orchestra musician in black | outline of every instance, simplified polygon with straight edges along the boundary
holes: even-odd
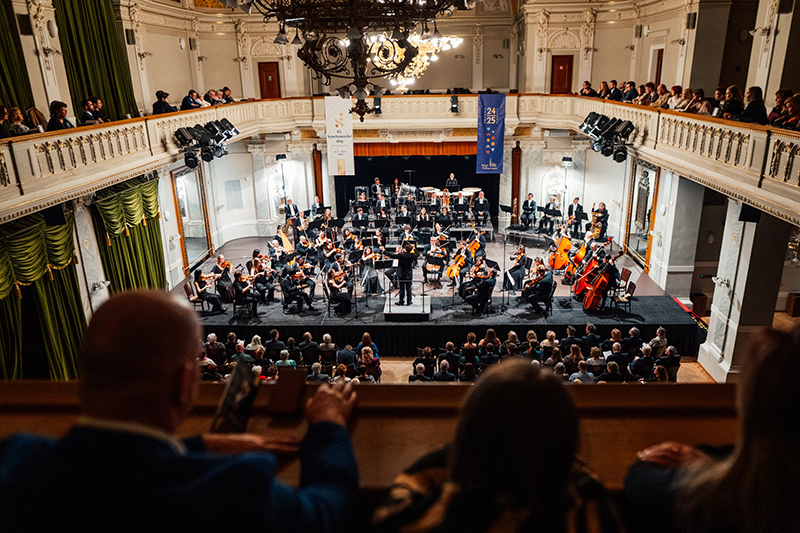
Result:
[[[446,181],[444,188],[445,188],[451,191],[456,191],[459,189],[459,185],[457,180],[455,177],[454,173],[451,173]]]
[[[362,289],[365,294],[379,294],[383,291],[381,286],[378,272],[374,267],[377,256],[371,246],[365,246],[363,250],[362,261],[363,261],[362,282]]]
[[[430,248],[425,256],[422,267],[423,278],[425,283],[429,282],[431,277],[433,285],[437,288],[441,288],[440,280],[445,268],[447,254],[445,250],[439,245],[439,241],[435,236],[430,239]]]
[[[368,221],[369,217],[360,206],[356,213],[353,217],[353,221]],[[353,227],[353,231],[361,237],[363,236],[363,232],[367,229],[363,227]]]
[[[228,288],[232,285],[232,281],[230,272],[231,264],[225,260],[224,255],[218,255],[216,263],[212,269],[215,281],[215,289],[220,296],[223,302],[230,303],[230,298]]]
[[[412,302],[412,292],[413,266],[416,260],[417,256],[410,242],[398,248],[396,253],[386,252],[387,256],[398,260],[397,277],[400,287],[399,300],[395,303],[398,305],[406,305],[410,306]]]
[[[322,217],[323,213],[323,205],[320,201],[318,196],[314,196],[314,201],[311,206],[310,211],[311,211],[311,215],[315,220]]]
[[[539,304],[543,303],[547,304],[554,282],[552,271],[548,270],[542,265],[538,265],[534,274],[531,275],[523,290],[523,299],[531,304],[536,313],[544,315],[544,311]]]
[[[298,257],[294,264],[285,271],[292,276],[295,286],[301,290],[308,289],[308,295],[311,299],[313,301],[315,297],[315,291],[316,283],[313,278],[315,271],[315,267],[305,261],[302,257]]]
[[[412,193],[408,193],[407,197],[405,200],[404,204],[407,209],[409,213],[415,213],[416,209],[416,206],[413,195]]]
[[[375,177],[373,183],[370,188],[372,198],[375,203],[378,199],[382,189],[379,178]]]
[[[287,231],[290,226],[292,227],[294,240],[296,243],[297,239],[296,237],[297,235],[297,222],[299,218],[299,210],[297,206],[293,204],[292,198],[287,198],[287,203],[285,207],[285,227]]]
[[[536,217],[536,203],[534,199],[532,193],[528,193],[527,198],[523,203],[522,208],[522,214],[520,219],[524,226],[526,230],[530,227],[532,223],[535,223]]]
[[[349,252],[353,251],[355,244],[355,238],[349,229],[345,229],[341,245],[343,249]]]
[[[486,255],[486,240],[484,235],[484,231],[480,230],[477,226],[473,228],[473,233],[470,238],[467,244],[467,247],[475,258],[482,257]],[[477,247],[472,243],[477,242]]]
[[[508,275],[504,281],[504,289],[510,291],[522,290],[526,274],[526,261],[527,259],[524,246],[519,245],[516,254],[510,258],[514,263],[512,267],[508,270]]]
[[[253,292],[251,283],[245,280],[243,273],[238,269],[234,274],[234,280],[233,284],[234,298],[236,304],[248,307],[253,315],[257,315],[257,308],[259,297]]]
[[[487,267],[484,263],[484,257],[478,257],[474,266],[467,275],[467,279],[462,286],[460,291],[465,302],[472,306],[474,316],[482,316],[488,313],[488,303],[496,283],[495,271]]]
[[[568,216],[571,221],[569,224],[571,232],[573,238],[578,238],[581,230],[581,220],[584,212],[583,207],[579,202],[579,198],[575,197],[568,208]]]
[[[554,222],[554,217],[553,212],[558,211],[558,205],[555,197],[551,197],[549,202],[544,208],[544,216],[540,219],[539,224],[539,232],[545,232],[544,227],[546,225],[548,226],[546,233],[551,236],[553,232]]]
[[[592,210],[593,215],[597,215],[597,223],[601,224],[600,233],[597,240],[601,240],[605,239],[608,226],[609,213],[604,202],[600,202],[598,208]]]
[[[480,219],[481,225],[486,226],[490,214],[489,209],[489,202],[485,199],[484,192],[480,191],[478,194],[478,198],[474,201],[473,212],[475,223],[477,224]]]
[[[350,275],[352,272],[352,265],[344,254],[337,254],[335,262],[331,265],[331,269],[345,274],[345,283],[348,294],[352,298],[354,291],[354,284]]]
[[[451,214],[446,206],[442,206],[437,213],[435,218],[437,223],[441,224],[444,227],[449,227],[453,224],[453,220]]]
[[[274,270],[269,270],[264,267],[262,260],[254,258],[250,273],[252,281],[251,282],[253,289],[261,296],[261,303],[268,304],[274,301]]]
[[[339,317],[343,317],[349,314],[352,308],[350,297],[348,291],[344,272],[340,272],[331,268],[327,275],[327,282],[330,302],[334,307],[335,314]]]
[[[212,309],[212,312],[219,314],[225,313],[225,309],[222,304],[220,296],[210,291],[210,285],[206,280],[202,273],[202,270],[198,268],[194,273],[194,285],[198,298],[209,303]],[[213,278],[213,274],[209,277]]]
[[[460,257],[464,257],[464,266],[460,269],[458,277],[458,282],[460,286],[463,285],[464,279],[469,270],[471,269],[475,262],[475,260],[470,252],[466,249],[466,241],[461,240],[458,244],[458,249],[453,257],[454,264]],[[457,281],[451,277],[451,282],[448,286],[455,286]]]
[[[280,283],[283,294],[283,309],[287,310],[289,306],[292,302],[297,302],[298,312],[303,312],[303,302],[311,309],[313,309],[313,301],[310,295],[305,293],[295,282],[290,268],[284,270],[283,274],[280,279]]]
[[[430,240],[431,232],[431,228],[426,224],[431,222],[431,216],[427,212],[426,208],[422,207],[418,216],[417,217],[417,225],[416,230],[418,239],[420,243],[426,243]]]
[[[359,195],[355,204],[355,208],[365,210],[369,209],[370,205],[369,201],[367,200],[366,193],[362,192]]]
[[[297,244],[295,249],[298,255],[298,257],[304,259],[304,260],[313,264],[317,261],[314,253],[314,249],[313,245],[309,241],[305,234],[301,233],[299,242]]]
[[[376,205],[376,213],[381,212],[379,211],[384,210],[388,213],[391,207],[390,201],[387,199],[383,193],[380,193],[377,200]]]
[[[467,211],[456,210],[454,209],[455,215],[456,220],[459,225],[463,225],[463,224],[467,217]],[[454,205],[468,206],[469,204],[468,200],[464,197],[462,192],[459,192],[453,202]]]

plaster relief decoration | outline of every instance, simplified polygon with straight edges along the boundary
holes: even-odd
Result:
[[[536,32],[536,38],[538,46],[538,61],[542,61],[544,51],[550,51],[545,48],[547,41],[547,37],[549,25],[550,14],[547,10],[542,10],[535,16]]]
[[[237,19],[234,24],[236,33],[237,43],[237,51],[239,56],[237,59],[242,65],[245,70],[249,70],[249,63],[248,52],[250,47],[249,44],[249,37],[246,30],[248,25],[241,19]]]
[[[282,51],[280,47],[265,37],[263,37],[254,42],[250,51],[250,55],[258,57],[261,56],[267,56],[282,57]]]
[[[42,0],[28,0],[27,5],[28,11],[33,25],[37,50],[47,71],[52,71],[52,63],[49,56],[50,54],[44,53],[45,48],[49,50],[49,41],[46,32],[46,28],[44,8],[42,4]]]
[[[510,5],[508,0],[484,0],[478,3],[480,13],[499,12],[510,12]]]
[[[544,204],[552,197],[555,197],[557,206],[563,206],[566,193],[566,186],[565,169],[559,164],[552,167],[545,175],[542,181],[542,192],[541,197]]]
[[[144,71],[146,67],[144,59],[149,55],[144,50],[144,36],[142,31],[141,10],[139,4],[133,4],[129,10],[129,14],[131,21],[132,29],[134,33],[134,45],[140,69]]]
[[[582,32],[583,46],[583,56],[584,60],[588,60],[590,51],[594,51],[594,37],[597,15],[597,11],[593,9],[589,9],[583,13],[583,23],[581,28]]]
[[[475,63],[480,65],[482,56],[483,44],[483,28],[481,24],[476,24],[475,28],[474,37],[473,44],[474,42],[474,49]]]
[[[549,50],[567,50],[580,48],[580,38],[573,32],[565,29],[553,34],[550,39],[548,46]]]

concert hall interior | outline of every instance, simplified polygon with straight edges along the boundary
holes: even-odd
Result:
[[[257,352],[254,336],[295,340],[289,359],[311,377],[313,358],[300,352],[307,332],[319,344],[327,333],[338,348],[357,345],[368,331],[381,357],[352,360],[344,371],[349,381],[362,367],[379,385],[363,393],[355,415],[375,423],[374,432],[360,424],[353,437],[365,487],[382,491],[415,458],[449,441],[470,380],[498,361],[534,359],[564,380],[578,407],[586,462],[618,496],[625,470],[640,449],[667,439],[712,444],[732,442],[740,431],[734,399],[743,366],[764,327],[790,331],[800,323],[800,105],[797,58],[800,51],[798,2],[771,0],[467,0],[436,20],[438,33],[454,39],[425,52],[426,64],[406,86],[375,78],[365,90],[340,88],[342,77],[328,85],[298,57],[311,34],[240,9],[253,2],[184,0],[2,0],[0,29],[11,52],[2,53],[0,167],[0,380],[0,437],[28,428],[59,436],[77,416],[80,341],[95,312],[115,294],[146,288],[166,291],[195,310],[205,335],[244,340],[246,354],[261,360],[265,377],[281,354]],[[428,348],[436,356],[455,343],[454,383],[416,386],[414,364]],[[204,383],[190,429],[209,422],[223,387]],[[272,388],[255,402],[254,427],[273,428]],[[407,450],[370,456],[372,438],[392,449],[389,438],[410,439]],[[589,388],[566,382],[606,381],[614,357],[622,386]],[[339,360],[315,353],[324,373],[334,376]],[[379,38],[366,27],[365,44],[397,39],[390,28]],[[347,48],[359,32],[338,32],[335,47]],[[470,333],[483,342],[469,371]],[[616,443],[608,427],[626,434],[618,453],[603,454]],[[213,364],[225,375],[235,350]],[[571,356],[569,327],[584,344]],[[296,413],[274,426],[303,427]],[[310,386],[293,391],[294,399],[309,395]],[[411,437],[417,422],[428,439]],[[38,425],[53,404],[62,408]],[[284,475],[295,481],[296,464]]]

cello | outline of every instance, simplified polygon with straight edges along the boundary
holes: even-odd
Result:
[[[461,269],[466,265],[466,257],[460,252],[454,257],[453,264],[447,267],[445,274],[450,278],[455,280],[459,277]]]
[[[583,294],[590,286],[589,280],[592,279],[600,265],[596,258],[596,253],[593,254],[591,260],[583,268],[579,277],[575,281],[573,288],[573,292],[577,299],[580,301],[583,296]],[[598,251],[611,243],[611,239],[604,244],[598,247]]]
[[[562,235],[557,242],[555,251],[551,255],[548,262],[551,269],[556,270],[562,270],[568,265],[569,261],[568,253],[571,249],[572,245],[571,240],[566,235]]]
[[[599,272],[593,280],[584,297],[583,304],[584,310],[590,312],[594,312],[598,310],[604,294],[610,282],[610,270],[608,266],[624,253],[621,249],[616,256],[612,258],[608,264],[598,268]]]

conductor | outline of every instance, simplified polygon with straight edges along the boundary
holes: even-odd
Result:
[[[386,252],[387,256],[398,260],[397,278],[399,281],[400,290],[399,299],[396,303],[397,305],[406,305],[410,306],[412,302],[412,295],[411,286],[413,278],[413,265],[416,259],[416,255],[411,244],[407,242],[402,249],[398,246],[397,253]],[[407,295],[405,304],[404,303],[404,295]]]

